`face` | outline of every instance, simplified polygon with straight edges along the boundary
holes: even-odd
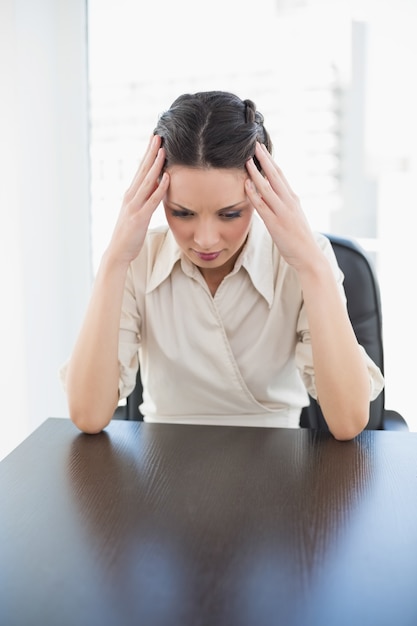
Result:
[[[179,246],[186,256],[199,268],[203,275],[207,277],[212,273],[224,275],[230,272],[246,240],[250,226],[253,209],[245,193],[244,182],[247,177],[246,172],[238,169],[200,169],[181,166],[173,166],[167,170],[170,176],[170,185],[164,201],[165,212],[169,226]]]

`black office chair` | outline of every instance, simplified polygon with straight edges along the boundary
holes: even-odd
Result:
[[[348,312],[355,333],[359,343],[363,346],[370,357],[384,374],[384,354],[382,332],[382,316],[379,283],[372,263],[369,257],[359,244],[349,239],[330,234],[326,234],[331,243],[339,265],[345,277],[344,285],[347,301]],[[366,429],[375,430],[408,430],[408,426],[404,418],[397,411],[385,409],[385,395],[383,389],[379,396],[370,404],[370,418]],[[328,430],[320,408],[314,399],[310,397],[310,406],[303,408],[299,426],[322,430]]]
[[[113,419],[129,420],[134,421],[143,421],[143,416],[139,409],[139,406],[142,402],[143,388],[140,373],[140,369],[139,367],[136,379],[135,387],[124,403],[118,406],[113,416]]]
[[[354,241],[332,235],[327,234],[335,253],[339,265],[345,277],[344,284],[347,300],[348,311],[357,339],[380,369],[384,373],[384,356],[382,334],[382,317],[379,284],[372,264],[366,252]],[[406,421],[397,411],[385,409],[384,389],[377,398],[370,404],[370,418],[366,429],[379,430],[409,430]],[[138,408],[142,400],[142,384],[139,370],[135,388],[127,399],[126,405],[118,407],[115,414],[115,419],[140,420],[144,419]],[[319,406],[314,399],[310,397],[310,405],[302,410],[300,421],[300,427],[324,430],[329,430]]]

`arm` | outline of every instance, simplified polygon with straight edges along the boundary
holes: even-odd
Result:
[[[276,245],[287,262],[297,271],[303,293],[304,303],[309,324],[317,392],[322,411],[331,432],[338,439],[352,439],[364,429],[369,419],[370,383],[367,368],[350,322],[344,302],[341,296],[330,264],[316,242],[299,202],[282,173],[264,147],[258,145],[255,153],[266,176],[261,175],[251,159],[246,166],[250,177],[246,184],[248,197],[264,221]]]
[[[86,315],[69,362],[66,377],[66,387],[70,416],[73,422],[82,430],[89,433],[99,433],[110,421],[118,402],[119,367],[118,357],[119,328],[125,280],[130,262],[139,254],[143,244],[152,214],[164,196],[168,187],[169,176],[165,173],[159,181],[165,158],[164,150],[160,148],[161,140],[156,136],[151,139],[146,153],[131,184],[124,197],[121,209],[112,237],[99,266]]]

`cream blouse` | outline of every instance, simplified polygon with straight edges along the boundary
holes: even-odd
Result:
[[[248,240],[231,273],[225,277],[213,298],[199,270],[181,252],[167,226],[149,230],[143,250],[131,264],[126,282],[119,337],[120,397],[125,397],[134,389],[139,357],[144,396],[140,409],[148,422],[298,427],[301,408],[308,404],[307,391],[316,398],[315,379],[309,330],[300,286],[296,272],[284,261],[260,218],[254,214]],[[385,384],[381,372],[362,348],[369,372],[371,401],[379,394]],[[343,296],[343,276],[337,264],[330,242],[322,234],[316,234],[317,240],[331,263]]]

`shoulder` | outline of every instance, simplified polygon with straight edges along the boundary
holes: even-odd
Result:
[[[332,246],[329,239],[324,233],[317,231],[313,231],[313,234],[317,242],[322,249],[325,249]]]
[[[332,244],[330,240],[324,233],[318,232],[314,232],[315,240],[316,238],[317,243],[322,250],[329,262],[333,270],[333,272],[338,282],[343,282],[343,274],[339,266]]]
[[[317,243],[326,255],[328,257],[332,260],[335,259],[334,251],[330,240],[328,236],[322,232],[314,231],[313,234]]]

